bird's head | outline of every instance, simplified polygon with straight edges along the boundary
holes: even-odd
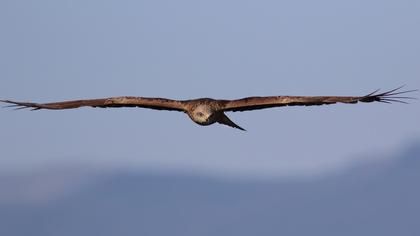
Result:
[[[211,108],[211,107],[205,105],[202,105],[198,106],[189,114],[192,120],[198,124],[203,125],[209,125],[214,123],[215,121],[214,116],[214,112]]]

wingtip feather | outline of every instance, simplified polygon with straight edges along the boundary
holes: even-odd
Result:
[[[374,102],[374,101],[387,103],[391,103],[395,102],[407,104],[409,103],[403,100],[406,99],[417,99],[416,97],[400,96],[396,96],[398,95],[411,93],[416,92],[418,92],[418,89],[412,90],[407,90],[399,91],[406,85],[403,85],[396,88],[382,93],[378,93],[379,90],[375,90],[374,92],[362,97],[359,101],[364,102]]]

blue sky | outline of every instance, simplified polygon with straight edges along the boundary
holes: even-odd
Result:
[[[0,98],[41,102],[127,95],[184,99],[207,97],[230,99],[258,95],[364,95],[378,88],[389,89],[405,84],[407,89],[420,89],[420,14],[420,3],[416,1],[225,1],[98,1],[7,1],[0,1]],[[419,101],[413,101],[410,105],[392,104],[335,105],[319,107],[296,107],[227,114],[249,132],[243,132],[223,126],[198,127],[182,113],[133,109],[85,109],[62,111],[22,111],[0,110],[0,168],[4,170],[30,169],[58,165],[89,165],[101,167],[164,168],[220,174],[255,176],[266,175],[295,175],[319,173],[362,160],[371,153],[383,153],[384,158],[406,144],[419,139],[420,129],[418,122],[420,116]]]

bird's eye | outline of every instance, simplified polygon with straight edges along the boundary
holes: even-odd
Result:
[[[197,115],[201,117],[205,115],[201,112],[198,112]]]

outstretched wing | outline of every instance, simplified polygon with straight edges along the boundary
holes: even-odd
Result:
[[[159,98],[131,97],[115,97],[99,99],[77,100],[65,101],[61,102],[45,103],[21,102],[17,102],[8,100],[0,100],[2,102],[13,104],[8,107],[14,107],[17,109],[33,108],[31,110],[48,109],[58,110],[63,109],[71,109],[88,106],[89,107],[99,107],[103,108],[114,107],[135,107],[148,108],[158,110],[164,110],[185,111],[185,104],[181,101]]]
[[[411,97],[401,96],[403,94],[413,92],[418,90],[414,90],[398,91],[403,87],[401,87],[382,93],[377,93],[378,90],[365,96],[351,97],[353,96],[280,96],[258,97],[251,97],[235,100],[225,101],[223,111],[245,111],[268,108],[286,106],[304,106],[321,105],[339,103],[348,103],[352,104],[360,102],[377,102],[390,103],[395,102],[406,103],[403,99],[415,99]]]

